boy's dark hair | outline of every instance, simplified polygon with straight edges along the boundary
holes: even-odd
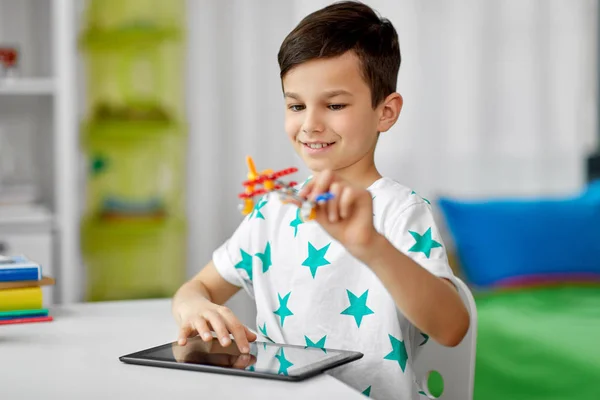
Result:
[[[283,79],[287,72],[296,66],[313,59],[337,57],[351,50],[359,57],[363,77],[371,89],[372,103],[374,108],[390,94],[396,90],[397,78],[401,60],[397,32],[389,20],[378,16],[373,9],[362,3],[354,1],[341,1],[333,4],[312,13],[307,16],[290,32],[281,45],[278,55],[280,70],[280,77]]]

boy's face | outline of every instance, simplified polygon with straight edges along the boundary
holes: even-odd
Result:
[[[381,127],[382,107],[373,108],[371,101],[371,90],[361,75],[359,60],[354,52],[348,52],[339,57],[313,60],[294,67],[282,78],[286,104],[285,121],[285,129],[295,149],[311,171],[320,171],[325,169],[340,170],[356,164],[372,163],[378,132],[386,129]]]

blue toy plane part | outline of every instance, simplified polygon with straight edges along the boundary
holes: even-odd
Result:
[[[332,193],[328,192],[327,192],[320,195],[315,198],[315,202],[327,201],[334,197]]]

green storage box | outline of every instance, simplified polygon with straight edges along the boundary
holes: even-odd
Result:
[[[183,220],[170,218],[155,220],[119,221],[105,222],[95,219],[84,219],[81,230],[83,260],[86,266],[87,282],[86,301],[99,301],[171,297],[185,280],[186,260],[186,226]]]
[[[84,25],[90,29],[103,31],[112,30],[126,30],[133,27],[172,28],[181,26],[182,21],[185,21],[186,1],[180,0],[90,0],[84,15]]]
[[[85,208],[86,215],[121,214],[140,214],[165,215],[171,217],[181,217],[184,213],[185,167],[187,137],[183,127],[169,123],[141,122],[124,124],[105,122],[83,126],[82,146],[87,156],[88,164],[88,177],[86,185]]]
[[[85,115],[90,120],[147,121],[184,121],[185,97],[182,77],[185,73],[183,61],[185,48],[176,31],[141,31],[124,33],[117,32],[103,33],[89,33],[83,37],[82,43],[86,60],[85,66],[87,74]]]

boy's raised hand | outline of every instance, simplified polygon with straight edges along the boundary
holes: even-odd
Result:
[[[371,244],[378,234],[373,224],[373,204],[371,195],[369,191],[344,180],[331,171],[324,171],[315,175],[301,190],[298,195],[312,201],[321,194],[329,192],[334,196],[326,202],[317,205],[316,220],[331,236],[345,246],[348,251],[355,256],[363,252]]]

